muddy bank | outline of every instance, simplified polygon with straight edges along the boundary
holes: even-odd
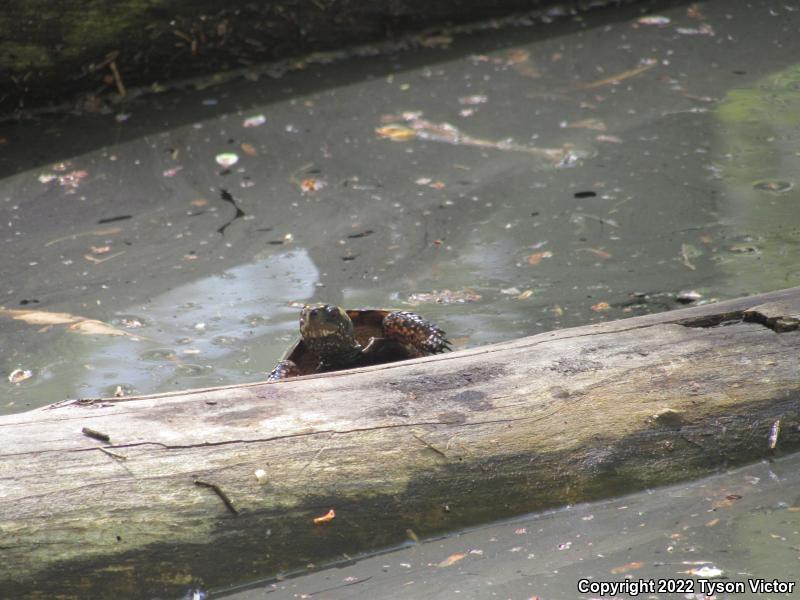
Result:
[[[156,3],[73,0],[54,4],[11,1],[0,16],[0,70],[9,72],[11,87],[0,98],[0,113],[49,104],[60,104],[80,93],[84,95],[83,103],[91,107],[110,99],[114,103],[125,98],[131,86],[169,86],[175,79],[235,69],[262,62],[398,37],[432,28],[532,11],[536,14],[522,18],[548,18],[548,8],[557,15],[607,4],[621,4],[624,0],[560,0],[495,0],[491,2],[468,0],[361,2],[354,0],[298,0],[258,3],[240,0],[227,3],[221,9],[219,2],[175,0]],[[431,35],[414,42],[422,45],[442,42]]]

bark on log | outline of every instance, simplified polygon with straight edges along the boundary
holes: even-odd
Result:
[[[124,95],[125,87],[163,85],[190,76],[206,75],[270,61],[376,41],[437,26],[501,17],[513,12],[541,10],[553,4],[578,11],[598,4],[584,0],[397,0],[366,2],[359,0],[291,0],[260,2],[234,0],[224,3],[213,0],[66,0],[59,1],[5,0],[0,16],[0,113],[70,100],[76,93],[87,93],[93,107],[98,96]],[[605,0],[616,5],[636,0]]]
[[[179,594],[194,579],[217,586],[286,571],[403,541],[409,529],[421,536],[558,505],[606,497],[683,480],[800,447],[800,287],[717,304],[555,332],[441,356],[269,384],[257,384],[135,398],[71,401],[0,419],[0,597],[136,598]],[[312,521],[333,507],[336,519],[318,525]],[[82,434],[84,427],[110,436],[109,443]],[[253,473],[259,468],[267,473],[262,484]]]

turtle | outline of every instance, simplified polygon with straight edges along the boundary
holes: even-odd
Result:
[[[297,376],[392,362],[450,351],[450,343],[443,331],[435,325],[413,312],[384,309],[356,309],[346,310],[338,306],[329,304],[304,305],[299,318],[300,338],[287,351],[269,375],[268,381],[276,381]]]

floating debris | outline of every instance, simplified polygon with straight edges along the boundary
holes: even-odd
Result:
[[[607,125],[598,119],[588,118],[574,122],[561,121],[560,126],[562,128],[580,128],[598,131],[607,131]]]
[[[669,17],[657,15],[648,15],[638,18],[636,22],[642,25],[653,26],[664,26],[668,25],[672,21]]]
[[[640,66],[630,69],[624,71],[615,75],[608,77],[586,84],[579,86],[579,89],[587,90],[610,85],[616,85],[621,82],[639,75],[649,70],[658,64],[654,59],[646,59]]]
[[[705,565],[699,568],[692,568],[685,572],[687,574],[699,577],[700,578],[717,578],[723,576],[724,571],[712,565]]]
[[[66,313],[17,309],[7,309],[0,306],[0,315],[24,322],[30,325],[42,326],[59,325],[69,325],[68,329],[81,334],[94,335],[131,336],[127,333],[100,321]]]
[[[703,298],[702,294],[694,290],[682,290],[677,293],[676,300],[681,303],[688,304],[694,302]]]
[[[696,28],[679,27],[675,30],[678,34],[685,35],[699,35],[714,36],[715,32],[712,26],[708,24],[704,24]]]
[[[611,308],[609,303],[604,301],[595,304],[590,307],[592,311],[599,312],[607,311]]]
[[[331,508],[326,514],[319,517],[314,518],[313,521],[314,524],[323,524],[331,521],[335,519],[336,515],[335,511]]]
[[[436,565],[439,568],[443,568],[451,566],[458,562],[466,557],[466,553],[456,553],[449,556],[445,559],[440,562]]]
[[[528,256],[527,259],[528,264],[533,265],[538,265],[543,259],[547,258],[551,258],[554,254],[550,251],[541,251],[535,253]]]
[[[458,99],[459,104],[469,106],[482,104],[488,102],[488,97],[484,95],[472,95],[470,96],[462,97]]]
[[[218,164],[224,168],[229,168],[237,163],[239,159],[238,155],[234,153],[228,152],[226,153],[221,153],[216,156],[215,159]]]
[[[181,166],[177,166],[172,168],[164,170],[162,174],[165,178],[166,177],[170,178],[175,176],[179,172],[184,168]]]
[[[753,187],[758,190],[774,193],[776,194],[785,193],[793,189],[794,186],[792,182],[781,180],[762,180],[760,181],[754,182]]]
[[[302,192],[307,193],[319,191],[327,185],[326,181],[321,179],[313,178],[305,178],[300,183],[300,188]]]
[[[252,145],[248,143],[242,143],[240,147],[243,152],[247,155],[252,157],[258,155],[257,149]]]
[[[642,568],[643,564],[642,562],[631,562],[624,565],[617,567],[612,568],[610,571],[611,574],[617,574],[626,573],[630,571]]]
[[[33,374],[31,370],[17,368],[10,373],[8,377],[8,381],[13,384],[17,385],[26,380],[31,378]]]
[[[681,255],[682,263],[688,268],[693,271],[696,270],[696,267],[691,260],[697,258],[703,254],[703,252],[691,244],[683,243],[681,246]]]
[[[429,293],[414,293],[409,296],[408,303],[414,305],[421,303],[458,304],[470,302],[475,302],[481,300],[482,296],[471,290],[467,289],[453,291],[445,289],[440,291],[434,290]]]
[[[569,155],[580,159],[589,154],[578,152],[573,149],[561,148],[542,148],[518,144],[510,140],[495,141],[472,137],[447,122],[435,123],[422,118],[422,113],[417,111],[408,111],[399,116],[384,117],[384,120],[401,120],[406,123],[390,122],[383,126],[376,129],[376,133],[380,136],[395,141],[407,141],[415,138],[423,140],[440,142],[456,145],[472,146],[507,151],[527,153],[544,158],[557,165],[561,165]]]
[[[247,118],[244,120],[243,125],[246,128],[252,128],[260,126],[266,123],[266,118],[263,114],[259,114]]]

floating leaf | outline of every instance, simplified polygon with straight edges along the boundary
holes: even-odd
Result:
[[[230,152],[221,153],[216,156],[215,159],[218,164],[224,168],[229,168],[237,163],[239,159],[238,155]]]
[[[610,573],[615,574],[626,573],[632,570],[640,569],[644,564],[641,562],[631,562],[624,565],[610,569]]]
[[[528,256],[527,259],[528,264],[533,265],[538,265],[543,259],[547,258],[551,258],[554,254],[550,251],[542,251],[535,253]]]
[[[321,524],[329,522],[334,519],[336,515],[334,509],[330,509],[326,514],[319,517],[313,519],[314,524]]]
[[[300,187],[302,191],[307,193],[312,192],[318,191],[327,185],[325,181],[320,179],[312,178],[306,178],[300,182]]]
[[[266,117],[262,114],[249,117],[244,120],[243,125],[246,128],[251,128],[260,126],[266,123]]]
[[[672,21],[669,17],[657,15],[649,15],[638,18],[637,22],[642,25],[655,26],[663,26],[667,25]]]
[[[57,325],[68,325],[71,331],[87,335],[99,335],[126,336],[130,334],[97,320],[89,319],[67,313],[16,309],[7,309],[0,306],[0,315],[24,322],[30,325],[44,326]]]
[[[19,368],[14,370],[9,374],[8,379],[10,383],[14,384],[18,384],[32,377],[33,375],[32,371],[25,369],[21,369]]]
[[[416,137],[416,132],[412,129],[403,125],[395,124],[390,124],[376,129],[376,133],[380,136],[395,141],[407,141]]]
[[[602,301],[604,302],[599,302],[591,306],[591,310],[598,312],[606,311],[610,309],[610,307],[609,303]]]
[[[242,143],[240,147],[245,154],[249,156],[257,156],[258,152],[254,146],[248,143]]]
[[[465,553],[456,553],[451,555],[436,565],[439,568],[448,567],[467,557]]]

